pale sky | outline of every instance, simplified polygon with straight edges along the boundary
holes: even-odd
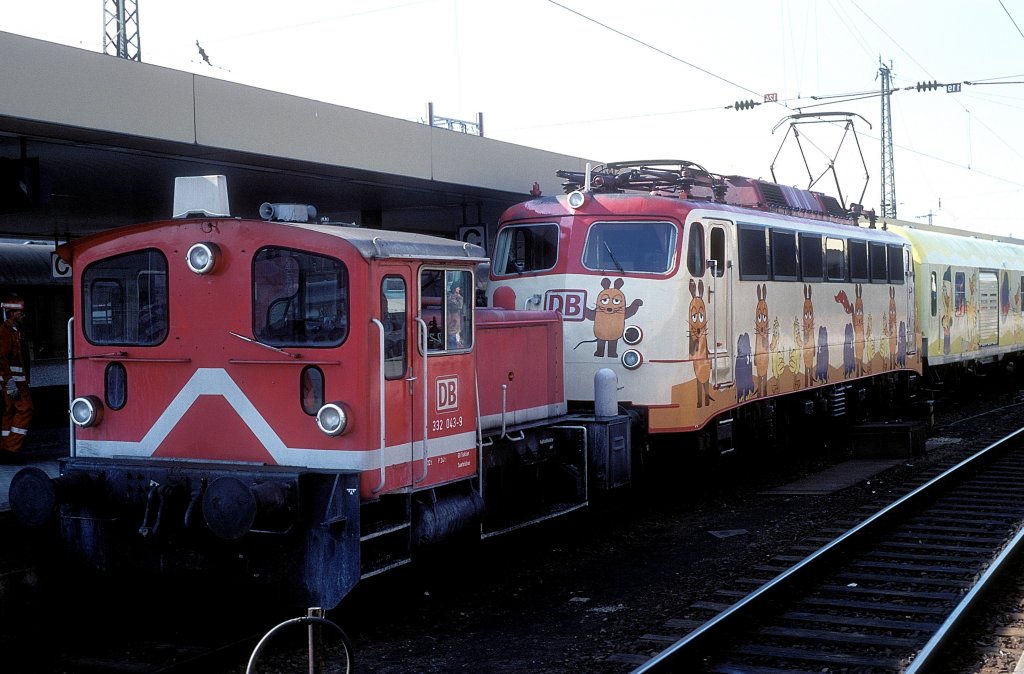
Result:
[[[777,181],[803,187],[823,175],[813,188],[837,196],[836,184],[826,170],[834,155],[844,202],[859,201],[878,211],[881,199],[879,61],[893,65],[892,125],[898,216],[953,227],[1024,238],[1024,0],[737,0],[713,3],[682,0],[609,1],[605,0],[139,0],[142,61],[413,121],[422,120],[431,101],[437,114],[471,121],[482,111],[486,137],[596,160],[686,159],[715,172],[771,179],[773,161]],[[0,30],[99,52],[103,50],[103,0],[0,0]],[[799,128],[810,167],[805,169],[786,118],[799,112],[854,112],[856,136],[847,134],[839,151],[842,129],[831,123],[805,124]],[[961,93],[915,90],[916,83],[961,83]],[[774,93],[780,102],[743,110],[729,109],[736,101],[761,100]],[[213,66],[201,61],[195,42],[201,43]],[[535,178],[524,175],[524,192]]]

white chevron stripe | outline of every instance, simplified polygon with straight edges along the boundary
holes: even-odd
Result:
[[[110,457],[117,456],[150,457],[176,426],[201,395],[219,395],[225,399],[279,465],[298,465],[313,468],[340,470],[371,470],[380,468],[377,449],[345,450],[288,448],[224,369],[217,368],[199,368],[139,442],[76,439],[76,454],[85,457]],[[428,459],[475,447],[475,432],[470,431],[428,440]],[[383,461],[387,467],[422,460],[421,443],[386,446]]]

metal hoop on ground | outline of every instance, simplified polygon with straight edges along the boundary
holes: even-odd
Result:
[[[305,624],[309,624],[309,660],[311,673],[321,671],[314,660],[322,648],[319,638],[319,633],[315,634],[314,625],[329,626],[339,635],[345,661],[343,670],[346,674],[350,674],[353,670],[353,648],[351,642],[343,630],[336,624],[318,615],[309,615],[284,621],[267,632],[255,647],[247,665],[246,674],[257,674],[256,665],[263,650],[273,637],[290,627]],[[310,609],[311,614],[315,611],[322,613],[322,609]]]

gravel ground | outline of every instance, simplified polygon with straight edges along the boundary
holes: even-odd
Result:
[[[643,639],[644,635],[667,633],[666,620],[693,615],[688,609],[695,601],[723,601],[714,591],[739,587],[738,579],[755,575],[754,567],[829,527],[842,527],[891,500],[911,483],[952,463],[965,443],[932,441],[928,453],[825,497],[763,494],[768,489],[817,472],[848,457],[842,452],[808,448],[782,456],[764,455],[758,460],[735,454],[699,465],[689,461],[583,511],[483,543],[441,546],[406,567],[361,583],[345,602],[327,616],[346,630],[356,648],[356,671],[365,674],[492,672],[622,674],[633,667],[611,659],[618,654],[652,655],[667,644]],[[134,604],[131,629],[95,618],[84,618],[64,604],[57,616],[38,605],[36,623],[86,642],[115,634],[142,641],[147,634],[162,636],[171,629],[163,623],[184,614],[193,628],[220,634],[226,625],[244,622],[266,628],[291,615],[259,620],[234,605],[198,605],[182,613],[149,592],[141,591]],[[997,400],[964,399],[942,411],[936,436],[965,439],[979,447],[1012,423],[1024,424],[1024,405],[1004,396]],[[1000,653],[975,655],[974,662],[999,663],[999,668],[979,671],[1011,672],[1016,653]],[[972,416],[1002,405],[999,421]],[[246,667],[229,665],[218,674],[242,674]],[[63,650],[79,651],[74,639],[60,639]],[[98,605],[90,602],[77,608],[96,616]],[[302,667],[259,671],[306,671]]]
[[[581,513],[480,545],[442,549],[401,572],[364,583],[330,618],[342,624],[355,643],[357,671],[366,673],[449,672],[622,673],[633,667],[608,658],[621,653],[652,655],[666,645],[642,639],[645,634],[666,634],[665,620],[683,616],[694,601],[723,601],[712,594],[795,544],[829,526],[846,526],[862,506],[882,506],[925,475],[949,465],[963,450],[963,444],[931,440],[927,455],[909,460],[855,485],[826,496],[787,496],[762,494],[766,489],[817,471],[847,457],[837,452],[757,462],[739,457],[642,486]],[[990,425],[984,417],[970,418],[995,405],[1006,405],[999,426],[1017,417],[1024,423],[1024,407],[1006,399],[959,401],[940,415],[937,431],[944,438],[962,438],[980,448],[988,443]]]

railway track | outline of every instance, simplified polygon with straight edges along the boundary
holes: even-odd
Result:
[[[1024,432],[1023,428],[981,450],[844,533],[704,623],[635,670],[635,674],[682,672],[757,673],[850,671],[868,674],[879,672],[921,672],[936,663],[953,634],[964,627],[972,610],[1024,544]]]

